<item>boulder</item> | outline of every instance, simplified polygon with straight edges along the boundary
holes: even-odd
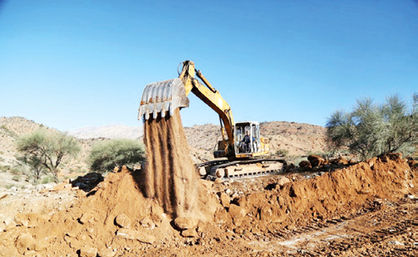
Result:
[[[177,229],[182,230],[191,229],[196,227],[198,222],[199,221],[195,219],[190,217],[179,217],[174,220],[174,224]]]
[[[152,229],[154,229],[156,225],[149,216],[147,216],[143,218],[140,222],[141,226],[145,228]]]
[[[152,244],[155,242],[155,237],[150,234],[140,232],[140,231],[129,229],[122,228],[118,230],[117,229],[116,235],[123,238],[131,240],[135,240],[139,241],[143,243]]]
[[[115,224],[120,227],[123,228],[129,228],[131,224],[131,221],[129,217],[123,213],[121,213],[115,217]]]
[[[299,165],[300,168],[305,170],[310,169],[312,168],[311,163],[308,161],[304,160],[300,162]]]
[[[221,192],[220,195],[220,201],[222,206],[228,208],[229,208],[230,204],[230,199],[229,195],[228,195],[225,193]]]
[[[197,237],[198,235],[196,231],[196,229],[188,229],[181,231],[181,236],[186,237]]]
[[[288,180],[288,178],[283,176],[283,177],[280,178],[277,183],[279,186],[282,186],[287,183],[291,182],[289,178]]]
[[[312,167],[318,167],[323,165],[324,163],[325,165],[325,161],[321,156],[315,155],[310,155],[309,154],[308,159]]]
[[[102,248],[104,249],[100,249],[98,252],[98,255],[101,257],[111,257],[115,256],[116,252],[115,252],[108,248]]]
[[[94,222],[94,215],[92,213],[88,212],[85,213],[84,212],[78,220],[80,222],[78,223],[85,224],[89,222]]]
[[[76,180],[71,181],[71,183],[73,187],[77,187],[82,190],[86,192],[88,192],[95,188],[97,184],[98,184],[104,180],[102,174],[92,172],[94,173],[89,173],[83,176],[80,176],[75,179]]]
[[[231,204],[228,212],[229,212],[230,215],[232,219],[234,224],[238,226],[242,223],[242,221],[246,214],[245,209],[237,205],[233,204]]]
[[[97,248],[86,246],[85,246],[80,249],[79,250],[79,256],[82,257],[96,257],[98,252]]]
[[[331,162],[332,164],[341,165],[348,165],[349,163],[349,161],[343,157],[341,157],[341,156],[337,158],[332,160]]]

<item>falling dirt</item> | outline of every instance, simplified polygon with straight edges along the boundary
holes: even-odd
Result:
[[[147,160],[145,172],[144,187],[145,195],[150,198],[155,199],[163,208],[165,212],[174,217],[190,217],[195,215],[197,210],[198,187],[199,181],[195,168],[190,155],[189,150],[180,117],[179,111],[177,108],[171,117],[152,119],[147,120],[144,125],[144,141],[146,146]]]

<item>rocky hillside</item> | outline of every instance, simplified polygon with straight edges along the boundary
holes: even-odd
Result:
[[[16,141],[20,136],[31,133],[40,128],[44,128],[50,130],[56,130],[46,126],[24,118],[22,117],[0,117],[0,171],[3,171],[11,169],[19,164],[16,158],[17,153],[16,146]],[[63,171],[67,173],[76,171],[78,172],[83,171],[87,171],[86,159],[92,146],[97,141],[106,139],[78,139],[81,147],[81,151],[77,159],[64,159],[63,166]]]
[[[264,137],[270,139],[270,148],[272,155],[276,154],[279,150],[283,151],[292,156],[305,155],[309,153],[321,153],[326,151],[326,143],[325,138],[326,129],[320,126],[302,123],[278,121],[266,122],[260,124],[261,134]],[[205,161],[212,159],[212,153],[218,140],[221,139],[220,127],[212,124],[206,124],[204,125],[198,125],[191,127],[186,127],[185,130],[194,160]]]
[[[313,153],[324,152],[326,148],[325,137],[325,128],[315,125],[291,122],[276,121],[261,123],[261,135],[270,139],[270,145],[271,153],[274,154],[279,150],[287,152],[287,155],[305,155],[309,153]],[[142,127],[116,126],[107,126],[87,129],[82,129],[68,133],[74,136],[79,140],[82,147],[82,151],[77,159],[69,160],[64,164],[64,170],[69,171],[87,171],[86,159],[91,148],[95,142],[109,138],[138,138],[142,133]],[[16,164],[16,152],[15,143],[17,138],[22,135],[33,132],[37,129],[42,127],[53,130],[42,124],[20,117],[0,117],[0,167],[8,166],[12,166]],[[213,159],[212,154],[218,140],[221,138],[219,126],[211,124],[197,125],[191,127],[186,127],[185,131],[194,161],[201,162]]]

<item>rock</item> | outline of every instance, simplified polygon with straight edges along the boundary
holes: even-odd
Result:
[[[308,161],[304,160],[299,163],[299,167],[303,169],[311,169],[312,167],[311,163]]]
[[[140,222],[141,226],[142,226],[149,229],[154,229],[156,225],[155,224],[151,219],[149,216],[147,216],[143,218]]]
[[[181,232],[181,236],[186,237],[197,237],[198,235],[195,229],[187,229],[182,231]]]
[[[222,192],[221,194],[220,192],[220,197],[221,205],[224,207],[229,208],[230,204],[230,198],[227,194]]]
[[[377,157],[374,157],[366,161],[370,167],[370,168],[374,168],[373,167],[377,160]]]
[[[3,194],[1,194],[0,199],[1,200],[7,197],[9,194],[5,193]]]
[[[129,217],[123,213],[118,215],[115,218],[115,224],[122,228],[129,228],[131,224],[131,221]]]
[[[323,165],[324,163],[325,165],[325,161],[321,156],[315,155],[310,155],[309,154],[308,159],[312,167],[318,167]]]
[[[238,226],[240,225],[245,215],[246,215],[245,210],[245,209],[237,205],[233,204],[231,204],[228,212],[229,212],[230,215],[232,219],[234,224]]]
[[[106,248],[102,248],[104,249],[100,249],[98,253],[100,257],[111,257],[115,256],[116,252],[112,251],[112,249]]]
[[[22,226],[27,227],[29,226],[29,222],[26,217],[23,214],[19,213],[14,217],[14,220],[17,226]]]
[[[116,252],[114,252],[110,249],[108,248],[104,248],[98,251],[98,255],[101,257],[111,257],[115,256]]]
[[[231,195],[232,193],[232,192],[228,187],[225,191],[225,192],[227,195]]]
[[[330,163],[336,165],[348,165],[349,163],[349,161],[343,157],[342,156],[338,156],[340,157],[330,160]]]
[[[153,244],[155,241],[155,237],[151,235],[146,233],[142,233],[139,231],[128,229],[122,228],[118,230],[117,229],[116,235],[123,238],[133,240],[137,240],[143,243]]]
[[[86,192],[88,192],[92,190],[98,184],[104,180],[102,174],[92,172],[94,173],[89,173],[83,176],[80,176],[78,177],[73,181],[71,183],[73,187],[77,187]]]
[[[36,243],[32,236],[31,235],[27,233],[23,233],[16,239],[15,244],[16,248],[20,254],[24,254],[27,251],[35,250],[36,248]]]
[[[84,243],[76,238],[72,237],[68,235],[66,235],[64,236],[64,240],[68,245],[69,247],[75,250],[79,249],[84,246]]]
[[[90,246],[86,246],[82,247],[79,251],[79,256],[82,257],[96,257],[98,252],[97,248],[89,247]]]
[[[94,217],[91,213],[87,212],[88,213],[83,213],[81,217],[77,220],[79,220],[79,223],[84,224],[89,223],[87,222],[92,222],[94,221]]]
[[[174,220],[174,225],[180,230],[184,230],[194,228],[197,226],[198,220],[195,219],[190,217],[179,217]]]
[[[402,159],[402,153],[388,153],[387,155],[389,159],[394,161],[398,161]]]
[[[291,182],[290,179],[289,179],[286,177],[282,177],[278,180],[277,184],[280,186],[282,186],[287,183]]]

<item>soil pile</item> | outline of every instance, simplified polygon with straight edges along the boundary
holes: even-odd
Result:
[[[143,249],[159,240],[171,240],[176,236],[170,224],[171,219],[167,218],[161,207],[153,201],[144,197],[139,188],[140,173],[135,173],[123,168],[120,173],[113,173],[108,175],[104,182],[100,183],[96,189],[87,194],[79,191],[78,201],[66,210],[44,214],[28,213],[15,216],[16,226],[7,228],[0,236],[0,256],[13,256],[37,254],[52,256],[64,256],[68,254],[75,257],[77,253],[83,256],[88,256],[79,252],[95,252],[102,256],[112,256],[113,251],[135,246]]]
[[[198,181],[199,190],[196,199],[196,206],[204,213],[196,216],[209,222],[197,222],[192,218],[174,219],[165,213],[158,200],[145,197],[141,190],[144,180],[142,171],[130,171],[125,168],[119,173],[111,173],[92,191],[86,194],[79,189],[77,200],[67,210],[46,210],[41,213],[18,213],[14,218],[15,223],[8,226],[0,235],[0,256],[145,256],[189,256],[193,255],[222,256],[228,255],[243,256],[250,251],[254,256],[259,255],[260,248],[267,254],[279,251],[284,247],[278,246],[272,250],[270,246],[272,240],[278,240],[287,234],[302,233],[306,230],[358,216],[362,211],[374,208],[389,200],[406,199],[417,194],[417,180],[416,171],[411,170],[406,161],[395,154],[376,158],[348,167],[307,179],[300,177],[296,180],[286,179],[282,176],[272,176],[268,186],[248,191],[238,197],[231,194],[242,182],[236,181],[225,185],[221,182]]]
[[[146,146],[147,160],[144,181],[144,192],[146,196],[152,199],[156,199],[161,205],[166,213],[174,217],[190,217],[195,215],[197,205],[199,179],[192,161],[180,117],[179,111],[177,108],[172,115],[164,118],[150,119],[145,122],[144,127],[144,141]]]
[[[248,193],[242,196],[234,198],[216,213],[215,220],[223,225],[225,229],[234,229],[248,235],[254,235],[261,232],[278,233],[284,228],[292,228],[306,224],[313,221],[345,217],[353,215],[366,205],[373,204],[373,200],[377,198],[384,199],[399,199],[412,192],[416,194],[416,179],[415,172],[411,170],[406,160],[402,159],[400,155],[393,154],[384,156],[331,172],[326,172],[319,176],[309,179],[304,179],[283,184],[277,183],[272,183],[266,187],[266,190]]]

